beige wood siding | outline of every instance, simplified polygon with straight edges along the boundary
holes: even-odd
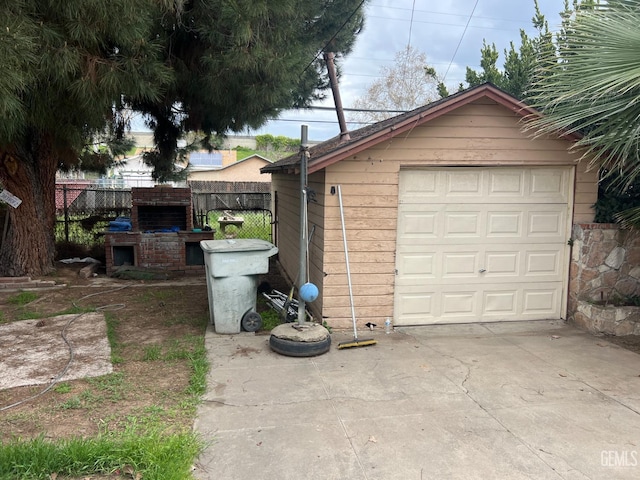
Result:
[[[272,200],[275,204],[277,197],[277,207],[273,206],[276,224],[276,233],[275,242],[279,249],[278,258],[283,272],[291,283],[295,282],[298,275],[299,265],[299,244],[300,182],[300,178],[294,175],[272,174]],[[319,172],[309,176],[308,185],[315,193],[315,201],[311,202],[308,209],[309,230],[315,226],[311,243],[309,247],[309,280],[318,286],[320,294],[318,299],[307,306],[314,317],[321,318],[323,293],[323,258],[324,220],[323,212],[324,198],[323,190],[324,180],[324,172]]]
[[[597,198],[596,171],[586,172],[586,162],[578,162],[579,154],[567,150],[571,143],[564,139],[533,139],[523,132],[520,117],[509,110],[489,100],[482,100],[459,108],[394,138],[327,167],[324,188],[324,226],[323,233],[325,249],[322,269],[326,274],[322,289],[323,313],[330,325],[339,328],[349,328],[351,320],[337,195],[330,195],[331,186],[340,184],[342,188],[356,313],[360,329],[368,320],[382,326],[385,317],[392,317],[393,312],[399,168],[430,166],[550,166],[577,165],[573,222],[589,222],[593,220],[593,211],[591,207]]]

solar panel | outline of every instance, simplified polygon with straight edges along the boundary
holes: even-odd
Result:
[[[222,166],[222,153],[216,152],[209,153],[205,152],[194,152],[190,154],[190,163],[195,166]]]

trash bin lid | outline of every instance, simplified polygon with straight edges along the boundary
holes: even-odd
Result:
[[[204,240],[200,242],[201,247],[204,252],[211,253],[218,253],[244,251],[257,251],[270,250],[274,248],[273,244],[267,241],[259,239],[227,239],[223,240]]]

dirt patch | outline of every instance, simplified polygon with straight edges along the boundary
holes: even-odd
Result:
[[[101,317],[102,330],[74,321],[69,327],[69,335],[75,341],[92,339],[92,345],[106,344],[107,330],[113,338],[110,361],[105,362],[111,370],[97,376],[87,373],[76,379],[64,378],[43,395],[38,396],[49,381],[68,359],[63,355],[53,356],[54,352],[69,353],[60,343],[54,345],[39,338],[34,349],[39,351],[38,366],[27,375],[34,378],[40,372],[39,385],[0,387],[0,442],[16,438],[28,439],[42,435],[52,439],[76,436],[93,436],[102,431],[122,429],[133,421],[142,424],[160,423],[179,430],[192,428],[195,407],[188,392],[191,369],[187,354],[201,345],[209,318],[206,281],[203,275],[175,277],[160,281],[112,279],[103,275],[86,279],[77,275],[83,264],[60,265],[54,275],[45,278],[66,286],[60,288],[36,291],[35,298],[22,305],[14,303],[18,292],[0,292],[0,357],[4,359],[0,366],[3,376],[10,370],[16,376],[27,376],[16,368],[17,357],[5,348],[18,348],[14,337],[4,333],[3,328],[15,329],[15,325],[25,325],[30,333],[58,332],[64,319],[60,314],[74,314],[89,310],[98,311],[85,319],[88,324]],[[77,353],[78,366],[84,368],[91,358],[98,356],[98,350],[79,347]],[[286,291],[287,285],[277,272],[260,278],[269,282],[273,287]],[[252,351],[240,351],[237,355],[252,355]],[[259,302],[259,312],[269,309]],[[88,478],[115,478],[94,475]],[[278,271],[273,264],[270,271]]]
[[[14,438],[92,436],[104,430],[117,430],[133,420],[143,423],[161,422],[179,429],[191,428],[194,411],[187,392],[191,372],[187,354],[201,343],[208,320],[207,290],[204,276],[154,282],[114,280],[103,276],[87,279],[80,278],[77,273],[83,264],[60,266],[52,278],[66,287],[34,292],[36,299],[22,305],[14,303],[18,292],[0,292],[0,342],[0,369],[3,373],[2,382],[7,382],[7,377],[28,379],[25,386],[0,385],[0,429],[3,442]],[[46,393],[35,398],[68,361],[68,350],[60,337],[60,331],[70,317],[57,314],[98,309],[97,313],[84,314],[68,326],[68,336],[76,348],[76,375],[66,375]],[[18,355],[19,346],[24,351],[26,338],[34,342],[28,349],[37,361],[37,368],[23,368],[24,358]],[[99,357],[103,371],[87,370],[89,363]],[[112,335],[115,346],[109,353],[106,330]],[[11,408],[6,407],[20,402],[25,402]],[[23,335],[15,333],[22,327]]]
[[[605,336],[604,338],[608,341],[614,344],[626,349],[634,352],[640,354],[640,335],[627,335],[625,336]]]
[[[78,314],[64,315],[36,320],[24,320],[0,325],[0,371],[4,372],[0,380],[0,390],[27,385],[50,384],[52,380],[63,381],[105,375],[113,371],[110,357],[111,353],[106,334],[106,324],[102,313],[89,312]]]

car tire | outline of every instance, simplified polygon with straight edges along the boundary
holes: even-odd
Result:
[[[286,356],[299,357],[307,357],[320,355],[329,351],[331,343],[331,338],[328,334],[323,340],[308,342],[295,341],[278,337],[271,335],[270,340],[270,347],[275,352]]]

